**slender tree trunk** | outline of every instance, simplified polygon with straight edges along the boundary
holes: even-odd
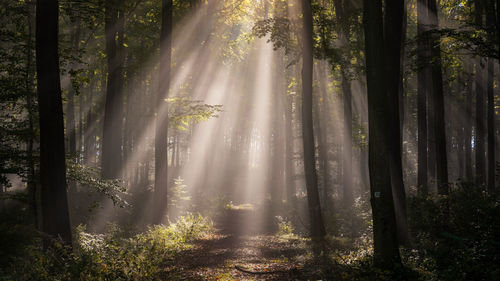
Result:
[[[488,193],[493,196],[495,195],[495,176],[496,172],[495,151],[495,116],[494,85],[494,58],[487,58],[487,97],[488,101],[487,114],[488,150]],[[494,41],[495,31],[495,5],[493,0],[487,0],[487,20],[488,36],[491,41]],[[500,48],[500,41],[497,47]],[[500,29],[496,31],[500,34]]]
[[[27,55],[26,74],[26,105],[28,113],[28,121],[29,137],[27,147],[27,168],[28,166],[27,185],[31,210],[33,212],[35,225],[38,230],[40,227],[38,219],[38,213],[37,194],[35,174],[35,163],[33,154],[35,137],[34,124],[33,102],[34,88],[32,81],[34,77],[33,58],[33,35],[35,28],[35,21],[33,17],[35,16],[35,6],[33,2],[27,2],[28,23],[28,40],[26,46]]]
[[[328,94],[324,83],[327,83],[328,79],[328,72],[324,69],[324,64],[320,63],[319,66],[319,73],[321,100],[320,113],[318,119],[323,125],[323,131],[320,135],[320,147],[323,147],[320,152],[320,161],[322,169],[323,179],[323,201],[324,211],[327,212],[333,210],[333,201],[329,197],[331,190],[330,170],[331,170],[329,163],[329,149],[327,141],[328,132],[329,124],[329,107]]]
[[[485,166],[485,117],[484,109],[485,105],[484,96],[484,77],[483,72],[484,64],[482,59],[478,57],[476,65],[475,87],[476,89],[476,132],[474,142],[475,146],[476,178],[476,183],[483,185],[486,183]],[[484,8],[482,5],[482,0],[475,0],[475,24],[479,27],[483,27],[483,14]]]
[[[70,85],[68,95],[66,127],[66,134],[69,135],[69,152],[72,157],[76,156],[77,152],[77,142],[75,110],[75,90],[73,81],[73,77],[71,77],[71,72],[76,70],[76,63],[72,62],[70,65],[70,76],[69,78],[71,82]],[[80,17],[77,13],[75,16],[74,22],[72,22],[71,31],[71,49],[72,55],[76,57],[78,53],[80,37]],[[71,180],[69,182],[69,190],[72,191],[76,189],[76,182]],[[78,4],[71,8],[78,9]],[[80,99],[83,97],[80,95]]]
[[[315,156],[315,143],[314,139],[312,111],[313,103],[312,88],[313,66],[313,26],[311,4],[311,0],[302,0],[303,24],[303,44],[302,57],[303,61],[302,70],[302,132],[304,155],[304,164],[308,204],[310,219],[310,232],[312,239],[323,239],[325,232],[319,198]]]
[[[446,137],[444,107],[444,99],[442,79],[440,39],[438,35],[433,34],[431,40],[432,72],[432,84],[434,100],[434,125],[436,144],[436,175],[438,194],[443,195],[448,195],[448,173],[447,162],[446,141]],[[439,25],[438,20],[436,0],[428,0],[430,27],[433,29],[437,29]]]
[[[286,160],[285,175],[285,180],[287,199],[287,203],[293,205],[295,204],[296,197],[295,194],[296,193],[295,186],[294,174],[295,169],[294,164],[294,142],[292,121],[293,117],[293,105],[292,96],[288,94],[284,97],[286,102],[285,113],[285,140],[286,138],[285,147]],[[287,70],[287,82],[291,74]]]
[[[344,206],[349,208],[353,206],[353,195],[352,184],[353,180],[352,169],[352,125],[352,102],[351,81],[347,80],[345,73],[342,78],[342,87],[344,98],[344,125],[343,160],[343,202]]]
[[[59,13],[57,0],[38,0],[36,14],[36,53],[37,75],[37,85],[39,112],[40,134],[40,167],[41,199],[43,223],[42,231],[55,238],[61,238],[65,244],[71,245],[71,233],[66,188],[66,174],[64,140],[64,128],[59,65],[58,46],[58,21]],[[52,243],[49,239],[44,239],[44,247],[50,247]]]
[[[173,10],[172,0],[162,0],[162,22],[160,40],[160,63],[156,109],[157,119],[156,117],[155,140],[155,207],[153,219],[153,223],[159,224],[163,221],[167,207],[168,175],[168,121],[168,106],[164,99],[169,97],[170,79],[170,72],[172,45],[172,32],[173,24],[172,20]]]
[[[84,153],[84,163],[89,164],[93,162],[93,153],[95,140],[94,133],[95,124],[93,124],[94,120],[93,115],[93,101],[94,91],[96,91],[95,82],[97,77],[93,76],[90,81],[89,92],[86,100],[87,108],[86,119],[85,121],[86,125],[84,129],[84,146],[85,144]]]
[[[471,147],[472,139],[472,130],[473,124],[472,117],[472,106],[473,100],[472,87],[471,85],[473,81],[469,78],[467,82],[466,93],[466,103],[465,107],[466,117],[464,132],[465,152],[465,177],[467,181],[471,181],[473,177],[472,160],[472,145]],[[472,76],[472,72],[471,70],[472,66],[468,63],[467,67],[469,75]]]
[[[494,74],[494,65],[493,58],[488,58],[487,71],[488,71],[487,78],[487,95],[488,101],[487,116],[488,124],[487,122],[488,142],[488,193],[494,196],[495,192],[495,176],[496,172],[495,151],[495,116],[494,109],[495,105],[494,96],[493,80]]]
[[[106,97],[103,128],[102,151],[102,174],[103,178],[111,179],[120,177],[122,161],[122,127],[123,95],[122,91],[123,87],[123,41],[122,43],[123,34],[124,16],[121,8],[122,4],[117,0],[106,0],[105,5],[105,29],[106,49],[108,68],[108,73],[106,91]]]
[[[387,86],[390,120],[391,120],[390,131],[390,144],[389,149],[391,159],[390,161],[392,189],[395,206],[395,212],[398,231],[398,239],[401,244],[409,244],[408,228],[406,212],[406,194],[403,179],[402,155],[400,123],[400,100],[402,99],[400,95],[400,86],[402,82],[401,63],[401,55],[403,43],[403,29],[402,31],[404,12],[404,1],[398,0],[386,0],[385,19],[385,35],[387,82]]]
[[[476,65],[475,83],[476,105],[476,128],[474,141],[475,147],[475,169],[476,183],[481,184],[485,184],[485,147],[484,134],[485,136],[484,121],[485,118],[484,113],[484,93],[483,86],[484,82],[483,73],[482,59],[478,57]]]
[[[177,149],[175,165],[177,168],[177,174],[179,174],[181,151],[181,147],[179,139],[179,135],[177,133],[176,138],[176,151]]]
[[[364,13],[363,18],[365,38],[367,83],[368,89],[369,133],[369,167],[371,190],[371,200],[373,221],[374,251],[375,264],[380,268],[389,269],[393,268],[395,264],[400,263],[400,259],[397,235],[397,229],[391,184],[390,159],[388,146],[390,142],[390,131],[387,124],[391,124],[388,103],[385,51],[383,27],[382,0],[364,0]]]
[[[418,165],[417,190],[419,195],[426,196],[428,192],[428,179],[427,174],[428,170],[427,163],[428,158],[427,153],[427,100],[430,76],[430,65],[427,63],[430,56],[428,53],[428,46],[427,31],[428,21],[427,0],[417,0],[417,31],[419,38],[417,49],[417,57],[419,69],[418,74],[418,95],[417,100],[418,106],[417,110],[418,128]]]
[[[344,207],[349,208],[353,206],[353,198],[352,183],[353,179],[352,170],[352,99],[351,82],[348,77],[349,67],[348,65],[341,64],[340,69],[342,76],[341,81],[341,85],[343,96],[344,122],[343,156],[343,167],[342,171],[343,185],[343,203]],[[338,31],[340,44],[344,47],[348,46],[350,36],[348,14],[350,11],[349,1],[344,1],[344,3],[340,0],[335,0],[334,3],[337,21],[340,23],[340,27]],[[345,62],[350,63],[350,59],[349,55]]]

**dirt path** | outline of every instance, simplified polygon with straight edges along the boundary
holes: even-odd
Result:
[[[298,238],[282,237],[275,235],[248,235],[224,234],[219,231],[211,236],[196,242],[193,248],[179,256],[172,262],[172,266],[166,268],[165,279],[170,280],[296,280],[300,279],[300,257],[305,254],[305,242]],[[251,271],[255,273],[248,273],[243,271]]]

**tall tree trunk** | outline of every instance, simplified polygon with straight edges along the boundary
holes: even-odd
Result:
[[[292,121],[293,117],[293,98],[287,91],[287,95],[283,98],[285,98],[285,138],[286,139],[285,146],[286,162],[285,173],[285,177],[286,195],[287,203],[291,205],[295,205],[296,194],[294,175],[295,177],[294,152],[294,142]],[[287,70],[286,82],[288,82],[291,75],[290,71]]]
[[[310,219],[310,232],[312,239],[321,239],[325,236],[325,232],[319,198],[315,156],[315,143],[314,139],[312,111],[313,103],[312,88],[313,66],[313,26],[311,4],[311,0],[302,0],[303,24],[303,42],[302,57],[303,61],[302,70],[302,134],[304,154],[304,164],[308,204]]]
[[[473,177],[472,158],[472,145],[471,147],[472,139],[472,129],[473,125],[472,114],[472,106],[473,100],[472,85],[472,79],[469,77],[467,81],[467,85],[465,93],[466,93],[466,103],[465,107],[466,117],[464,132],[465,152],[465,177],[467,181],[471,181]],[[470,63],[466,66],[470,77],[472,76],[472,70],[471,72],[472,67]]]
[[[169,124],[168,115],[168,105],[164,99],[169,97],[171,56],[172,48],[172,32],[173,24],[172,20],[173,10],[172,0],[162,0],[162,22],[160,40],[160,62],[156,108],[157,118],[156,117],[155,140],[155,202],[153,222],[157,224],[162,223],[167,207],[168,175],[168,128]]]
[[[419,37],[417,49],[417,57],[419,70],[418,73],[418,95],[417,100],[418,106],[417,110],[418,128],[418,165],[417,190],[419,195],[426,196],[428,192],[428,182],[427,171],[428,173],[427,156],[427,102],[428,90],[430,86],[430,64],[427,63],[430,56],[428,52],[429,48],[427,35],[428,25],[428,21],[427,0],[417,0],[417,32]]]
[[[68,145],[69,143],[68,152],[73,156],[75,156],[77,151],[76,122],[75,111],[75,89],[72,77],[71,76],[76,67],[76,63],[71,61],[69,69],[70,73],[69,78],[71,82],[68,91],[68,97],[66,116],[66,133],[69,140]],[[81,23],[80,16],[74,13],[71,25],[71,34],[70,39],[72,56],[76,57],[78,53],[80,38],[80,21]],[[75,10],[78,14],[78,3],[75,3],[71,8]],[[70,183],[70,189],[74,184],[75,183]]]
[[[108,68],[108,73],[106,91],[106,97],[103,128],[102,151],[102,174],[103,178],[111,179],[120,177],[122,161],[122,126],[123,96],[122,90],[123,88],[123,64],[124,59],[122,50],[123,46],[122,37],[123,39],[124,17],[122,9],[122,3],[117,0],[106,0],[105,5],[105,33],[106,49]]]
[[[363,18],[365,38],[367,84],[368,88],[369,134],[369,167],[371,190],[371,200],[373,221],[374,251],[375,264],[380,268],[391,269],[396,263],[400,263],[400,259],[397,235],[397,229],[391,184],[390,159],[388,146],[390,142],[390,131],[387,124],[391,124],[388,103],[385,50],[383,27],[382,0],[364,0],[364,11]]]
[[[329,194],[331,194],[330,165],[329,164],[329,149],[327,141],[328,132],[329,124],[329,107],[328,94],[324,83],[328,80],[328,71],[325,70],[324,64],[320,63],[318,69],[319,69],[319,73],[321,100],[320,113],[318,119],[323,127],[322,134],[320,134],[320,141],[319,139],[320,148],[323,147],[320,152],[319,160],[322,168],[323,180],[323,196],[322,194],[324,210],[326,212],[333,210],[333,201],[329,199]]]
[[[432,87],[434,99],[434,125],[436,152],[436,175],[438,194],[443,195],[448,195],[448,172],[447,163],[446,140],[444,105],[443,83],[442,79],[440,39],[437,34],[432,34],[431,42],[432,70]],[[438,20],[436,0],[428,0],[430,27],[433,29],[437,29],[439,25]]]
[[[71,245],[71,233],[66,188],[66,174],[64,140],[64,128],[58,50],[58,21],[59,13],[57,0],[38,0],[36,14],[36,53],[37,75],[37,85],[39,112],[40,134],[40,168],[41,198],[43,225],[42,230],[47,234],[55,238],[61,238],[64,243]],[[48,239],[44,239],[44,247],[50,247],[52,242]]]
[[[71,156],[76,156],[77,152],[77,142],[75,110],[75,86],[73,80],[74,77],[71,77],[72,73],[76,68],[76,63],[71,61],[70,68],[70,75],[69,79],[71,81],[68,93],[67,113],[66,114],[67,117],[66,122],[66,134],[69,135],[69,152]],[[71,53],[75,58],[78,54],[79,45],[80,37],[80,21],[81,23],[80,17],[77,13],[74,17],[71,28]],[[69,181],[69,191],[75,190],[76,186],[76,181]],[[74,9],[78,10],[78,4],[75,4]],[[83,97],[80,95],[80,99]]]
[[[343,201],[344,207],[349,208],[353,206],[352,175],[352,99],[351,82],[348,77],[349,67],[348,65],[341,64],[340,69],[342,77],[341,86],[343,94],[344,124],[343,155],[343,177]],[[349,1],[344,1],[343,6],[340,0],[334,0],[336,17],[341,26],[338,31],[340,43],[343,47],[348,47],[350,34],[349,25],[348,14],[350,11]],[[350,58],[349,56],[345,59],[346,63],[350,63]]]
[[[409,244],[408,228],[406,212],[406,194],[403,179],[402,155],[400,123],[400,100],[402,99],[400,95],[400,86],[402,82],[401,63],[401,55],[403,43],[403,21],[405,6],[405,1],[397,0],[386,0],[385,5],[385,40],[386,54],[387,86],[390,120],[391,120],[390,131],[390,143],[389,147],[391,176],[392,189],[395,207],[395,212],[398,231],[398,239],[401,244]]]
[[[495,196],[495,173],[496,169],[495,154],[495,117],[494,86],[494,58],[487,58],[487,97],[488,101],[487,114],[488,148],[488,194]],[[495,5],[493,0],[487,0],[487,16],[486,20],[489,40],[494,41],[495,31]],[[497,47],[500,48],[500,41]],[[500,30],[496,31],[500,33]]]
[[[476,65],[475,85],[476,99],[476,133],[474,141],[475,146],[476,178],[476,183],[483,185],[486,183],[485,172],[485,130],[484,126],[485,116],[484,109],[485,105],[484,96],[484,77],[483,72],[484,64],[482,58],[478,58]],[[484,8],[482,4],[482,0],[475,0],[475,23],[478,28],[483,26],[483,14]]]
[[[484,134],[485,136],[484,121],[485,118],[484,113],[484,91],[483,86],[484,82],[483,73],[482,59],[478,58],[476,61],[475,85],[476,103],[476,128],[474,141],[475,147],[475,171],[476,183],[481,184],[485,184],[485,147]]]
[[[27,165],[28,169],[27,180],[27,185],[31,210],[33,212],[35,225],[38,230],[40,227],[38,217],[37,191],[36,187],[35,170],[35,161],[33,153],[35,136],[34,125],[33,98],[34,92],[33,77],[34,79],[33,56],[33,35],[35,28],[35,21],[33,17],[35,16],[35,5],[31,2],[27,2],[28,26],[28,37],[26,47],[27,56],[26,73],[26,105],[28,113],[28,121],[29,137],[27,145]]]

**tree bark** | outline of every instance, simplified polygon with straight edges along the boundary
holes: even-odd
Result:
[[[487,97],[488,101],[487,112],[487,137],[488,145],[487,147],[488,151],[487,155],[488,159],[488,178],[487,185],[488,193],[493,196],[495,195],[495,176],[496,172],[495,151],[495,116],[494,85],[494,58],[487,58]],[[486,17],[489,40],[494,41],[495,31],[495,6],[493,0],[488,0],[487,9],[487,19]],[[500,49],[500,41],[498,46]],[[500,32],[498,29],[497,32]]]
[[[108,179],[115,179],[120,177],[122,161],[122,118],[123,104],[123,69],[124,59],[122,50],[123,48],[123,39],[124,17],[120,1],[116,0],[106,0],[105,5],[105,36],[108,71],[103,129],[102,150],[102,177]]]
[[[417,79],[418,83],[417,111],[418,127],[418,164],[417,191],[419,195],[424,196],[428,195],[428,179],[427,174],[428,170],[427,159],[428,161],[427,148],[427,104],[428,88],[430,84],[430,66],[427,62],[430,56],[428,52],[429,48],[427,35],[428,27],[428,21],[427,0],[417,0],[417,33],[419,37],[417,49],[417,57],[419,70]]]
[[[68,99],[66,107],[66,134],[69,140],[68,145],[69,143],[68,152],[73,156],[75,156],[77,150],[75,116],[75,91],[71,75],[71,72],[75,70],[76,66],[74,62],[71,62],[69,67],[70,75],[70,83],[68,91]],[[72,15],[75,17],[72,21],[71,26],[71,37],[70,35],[71,51],[72,55],[75,56],[78,54],[79,43],[80,39],[80,19],[79,15]],[[77,4],[73,7],[77,10]],[[74,185],[70,182],[70,186]]]
[[[474,141],[475,147],[476,176],[476,183],[482,185],[486,184],[485,165],[485,125],[484,123],[485,119],[484,106],[485,108],[484,93],[484,77],[483,72],[484,64],[482,59],[478,57],[476,65],[475,85],[476,99],[476,133]],[[482,4],[482,0],[475,0],[475,23],[478,28],[483,26],[483,14],[484,8]]]
[[[371,199],[373,222],[374,248],[374,257],[376,266],[385,269],[390,269],[400,262],[394,204],[391,185],[390,159],[388,146],[390,142],[390,131],[387,124],[391,124],[388,103],[385,51],[383,27],[382,0],[364,0],[363,17],[365,35],[366,65],[368,93],[369,128],[369,167],[371,190]]]
[[[71,245],[71,233],[66,188],[66,174],[64,140],[64,128],[60,78],[58,47],[58,21],[59,13],[57,0],[38,0],[36,12],[36,50],[37,80],[40,132],[40,168],[41,198],[43,225],[42,229],[45,233],[54,238],[61,238],[65,244]],[[44,239],[44,247],[50,247],[52,243],[49,239]]]
[[[160,40],[160,60],[159,77],[156,107],[155,149],[155,202],[155,207],[153,219],[153,223],[159,224],[162,223],[167,209],[168,175],[168,129],[169,125],[168,114],[168,105],[164,100],[169,97],[171,56],[172,48],[172,32],[173,24],[172,20],[173,10],[172,0],[162,0],[162,22]]]
[[[471,147],[472,139],[472,129],[473,125],[472,112],[473,94],[472,91],[472,79],[469,78],[467,81],[466,94],[466,103],[465,107],[466,117],[464,132],[465,152],[465,179],[468,181],[472,181],[473,177],[472,158],[472,145]],[[470,76],[472,76],[472,66],[468,63],[467,69]]]
[[[286,160],[285,167],[285,177],[286,195],[287,203],[291,205],[295,205],[296,197],[296,193],[294,177],[294,173],[295,169],[294,164],[294,144],[292,120],[293,118],[293,104],[292,97],[287,93],[285,97],[285,140],[286,138],[285,147]],[[290,71],[287,70],[286,82],[291,75]]]
[[[28,169],[27,178],[27,186],[31,211],[32,211],[36,228],[40,229],[38,217],[37,190],[35,175],[35,161],[33,153],[35,140],[33,102],[34,89],[33,80],[34,76],[33,59],[33,34],[35,30],[35,4],[28,1],[26,5],[28,18],[28,34],[26,47],[27,57],[25,83],[26,81],[26,105],[28,113],[28,124],[29,136],[27,146],[27,165]]]
[[[444,105],[444,100],[442,76],[442,69],[440,39],[437,34],[432,34],[431,41],[432,71],[432,90],[434,98],[434,112],[435,116],[433,121],[434,125],[436,152],[436,175],[438,194],[443,195],[448,195],[448,176],[447,163],[446,140]],[[428,0],[430,26],[433,30],[438,28],[438,20],[436,0]]]
[[[342,64],[340,66],[340,71],[342,76],[341,81],[341,85],[343,96],[344,121],[343,156],[342,183],[343,189],[343,206],[350,209],[353,205],[353,197],[352,184],[353,180],[352,171],[352,99],[351,82],[348,76],[349,66]],[[341,26],[338,31],[340,43],[342,47],[348,47],[350,34],[349,31],[348,14],[350,10],[349,1],[344,1],[343,6],[340,0],[335,0],[334,2],[336,17]],[[350,63],[350,58],[349,56],[345,59],[346,63]]]
[[[385,5],[385,35],[387,82],[388,104],[391,123],[390,128],[390,164],[392,189],[395,207],[395,212],[398,231],[398,239],[401,244],[409,244],[409,238],[406,211],[406,194],[403,179],[402,152],[401,141],[400,118],[400,100],[402,100],[400,90],[400,86],[402,82],[401,63],[401,57],[403,42],[403,21],[405,5],[405,1],[397,0],[386,0]]]
[[[308,204],[310,219],[310,232],[312,239],[323,239],[326,233],[324,227],[318,191],[317,173],[316,172],[315,145],[313,127],[312,109],[313,105],[312,87],[313,69],[313,26],[311,4],[311,0],[302,0],[303,24],[303,43],[302,56],[303,61],[302,70],[302,134],[304,154],[304,167],[305,173]]]

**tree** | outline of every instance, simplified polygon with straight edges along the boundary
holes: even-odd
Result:
[[[426,0],[417,0],[417,14],[418,18],[417,23],[417,32],[419,36],[417,51],[417,57],[419,69],[418,74],[418,95],[417,99],[418,107],[417,113],[418,117],[418,179],[417,186],[419,194],[424,196],[428,193],[427,164],[427,104],[428,88],[430,77],[430,64],[427,63],[427,59],[431,56],[428,53],[429,48],[427,35],[428,27],[428,13]]]
[[[496,170],[495,153],[495,116],[494,87],[493,83],[494,75],[494,59],[490,57],[487,60],[487,100],[488,104],[487,111],[487,132],[488,140],[487,138],[488,146],[488,182],[487,180],[488,191],[491,195],[495,195],[495,174]],[[489,40],[494,42],[495,28],[495,3],[491,0],[487,0],[486,24],[487,26]],[[500,50],[500,41],[498,47]],[[500,33],[498,29],[496,33]]]
[[[406,194],[403,179],[402,150],[400,119],[400,101],[402,98],[402,92],[400,92],[400,86],[402,82],[401,63],[401,57],[403,41],[403,24],[405,13],[405,1],[397,0],[387,0],[385,4],[384,31],[385,48],[386,52],[387,86],[390,120],[391,120],[390,131],[390,161],[392,192],[393,192],[398,232],[399,242],[405,244],[409,243],[408,229],[406,211]]]
[[[366,70],[368,97],[369,133],[369,166],[371,199],[373,222],[374,248],[374,256],[376,265],[382,268],[392,268],[395,263],[400,263],[400,259],[398,243],[396,222],[391,184],[389,148],[391,132],[386,124],[391,124],[387,86],[386,66],[382,8],[382,0],[364,0],[363,15],[365,38]]]
[[[155,202],[153,222],[158,224],[162,222],[164,212],[167,208],[168,174],[168,149],[167,145],[168,129],[168,106],[165,100],[168,96],[170,84],[170,72],[172,45],[172,0],[162,0],[162,20],[160,40],[160,63],[156,110],[157,115],[155,133]]]
[[[72,82],[70,84],[69,91],[67,96],[66,117],[66,132],[69,136],[68,148],[68,152],[73,155],[75,155],[77,150],[76,137],[75,114],[75,106],[74,102],[75,96],[75,89]],[[79,15],[72,15],[71,20],[71,39],[70,37],[72,55],[76,56],[78,52],[79,45],[80,39],[80,19]],[[71,76],[74,69],[75,71],[76,66],[74,62],[72,62],[69,70]],[[78,4],[77,2],[73,8],[78,12]]]
[[[103,178],[110,179],[115,179],[120,177],[120,172],[122,161],[122,126],[123,96],[122,92],[123,88],[123,68],[124,62],[123,51],[123,44],[124,14],[121,8],[123,4],[117,0],[106,0],[105,5],[105,32],[106,50],[108,73],[106,88],[106,96],[103,129],[102,152],[102,172]]]
[[[476,132],[474,140],[475,145],[476,181],[479,184],[485,184],[485,126],[484,122],[485,118],[484,109],[485,106],[484,101],[484,76],[483,74],[484,62],[482,58],[478,58],[476,61],[475,85],[476,101]],[[483,0],[474,0],[475,10],[475,23],[477,28],[481,28],[483,25],[483,14],[484,8],[482,4]]]
[[[448,195],[448,165],[446,147],[446,135],[445,126],[443,85],[440,40],[439,35],[435,32],[431,34],[431,39],[432,75],[432,88],[434,111],[434,118],[433,122],[435,135],[436,155],[436,169],[438,193],[441,195]],[[428,0],[429,20],[430,28],[436,30],[438,27],[438,18],[436,0]]]
[[[304,164],[308,205],[311,226],[310,227],[311,237],[314,239],[321,239],[326,235],[321,210],[318,189],[317,175],[315,165],[316,161],[315,156],[315,147],[312,115],[313,117],[312,109],[313,105],[312,98],[313,66],[313,26],[311,4],[311,0],[302,0],[303,26],[302,67],[302,136],[304,155]]]
[[[343,203],[345,207],[351,207],[353,203],[352,178],[352,99],[351,82],[348,76],[349,67],[345,64],[340,65],[342,76],[342,80],[341,84],[344,101],[344,130],[343,167],[342,171],[343,175],[342,184],[343,182]],[[349,22],[348,14],[351,12],[350,1],[346,1],[334,0],[335,9],[335,13],[340,26],[338,32],[340,41],[343,47],[347,47],[350,39]],[[346,59],[346,63],[350,63],[350,55]]]
[[[71,245],[71,234],[67,198],[67,191],[64,140],[64,128],[59,66],[58,43],[58,21],[59,13],[57,0],[38,0],[36,14],[36,54],[37,76],[37,86],[39,110],[40,134],[40,172],[42,219],[42,230],[47,234],[55,238],[61,238],[67,245]],[[44,239],[44,246],[48,248],[52,242],[48,239]]]

